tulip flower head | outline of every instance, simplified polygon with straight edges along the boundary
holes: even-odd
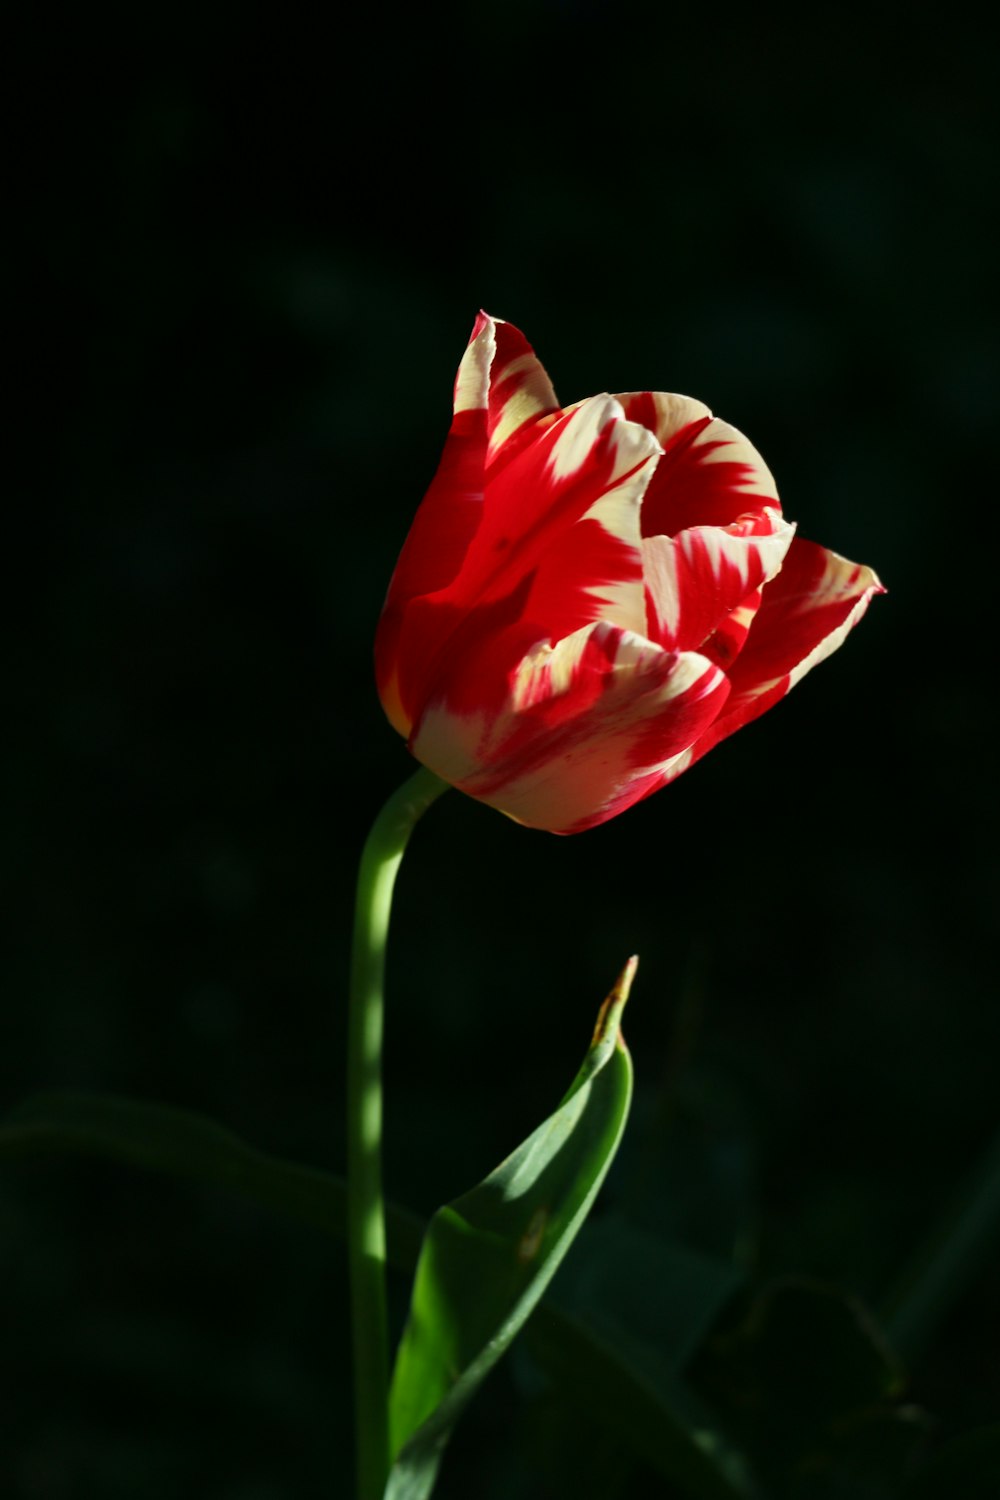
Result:
[[[382,706],[418,761],[463,791],[529,826],[570,834],[601,824],[677,777],[715,745],[777,703],[804,674],[838,647],[882,586],[873,572],[801,538],[783,517],[773,477],[750,442],[696,399],[657,392],[601,394],[561,409],[548,378],[524,336],[512,325],[480,313],[455,381],[453,421],[437,474],[418,510],[391,581],[376,637],[376,674]]]

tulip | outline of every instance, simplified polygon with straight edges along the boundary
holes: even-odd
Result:
[[[804,674],[838,647],[882,586],[873,572],[801,538],[783,517],[774,479],[749,440],[695,399],[657,392],[597,395],[564,409],[526,338],[512,325],[481,313],[457,374],[452,426],[436,476],[419,508],[393,575],[376,636],[376,677],[385,712],[419,761],[449,783],[526,825],[566,834],[597,826],[671,781],[723,739],[776,704]]]

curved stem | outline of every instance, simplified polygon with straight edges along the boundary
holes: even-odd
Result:
[[[393,890],[398,869],[412,829],[425,810],[449,784],[422,768],[389,799],[374,823],[363,850],[358,876],[350,979],[347,1100],[348,1188],[348,1241],[354,1358],[358,1485],[358,1500],[381,1500],[389,1470],[387,1326],[385,1292],[385,1227],[381,1177],[383,989],[386,943]]]

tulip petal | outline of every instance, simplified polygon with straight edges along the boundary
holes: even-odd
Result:
[[[619,397],[626,416],[645,425],[657,438],[665,451],[648,489],[643,508],[642,536],[674,535],[685,529],[701,525],[726,526],[738,520],[744,512],[765,507],[781,511],[775,480],[757,450],[735,427],[713,416],[708,406],[691,398],[662,392],[627,393]]]
[[[701,526],[685,529],[673,537],[657,536],[642,540],[648,624],[647,635],[667,649],[702,650],[716,631],[720,633],[706,653],[721,666],[728,666],[744,639],[759,599],[758,590],[778,574],[796,529],[771,508],[750,513],[728,527]],[[736,608],[743,608],[742,635],[732,630]],[[728,623],[731,629],[719,629]]]
[[[621,408],[612,396],[591,397],[548,427],[500,473],[490,479],[481,525],[451,594],[470,603],[500,598],[530,574],[533,582],[524,613],[543,622],[544,634],[554,640],[599,617],[642,632],[645,622],[639,512],[660,446],[643,426],[623,420]]]
[[[399,651],[404,612],[411,600],[444,589],[455,579],[482,519],[487,463],[496,467],[509,460],[530,437],[531,426],[542,417],[558,414],[558,404],[550,382],[527,340],[514,326],[480,312],[455,379],[453,419],[438,470],[418,510],[393,573],[375,641],[376,680],[383,705],[391,721],[400,733],[409,734],[413,716],[400,675]]]
[[[628,419],[639,422],[654,434],[665,450],[683,432],[697,423],[703,424],[713,419],[713,413],[707,405],[697,399],[674,393],[641,391],[622,393],[617,396]]]
[[[730,666],[742,649],[761,603],[763,595],[763,588],[757,588],[743,598],[740,603],[719,622],[711,633],[699,646],[700,652],[725,670]]]
[[[512,324],[480,314],[494,329],[495,351],[489,378],[488,405],[488,439],[487,464],[491,469],[504,462],[517,451],[538,419],[559,413],[559,404],[548,376],[524,335]]]
[[[547,428],[488,482],[481,523],[458,576],[450,587],[411,602],[398,635],[398,674],[404,713],[412,724],[424,703],[443,695],[452,710],[463,714],[502,699],[508,678],[527,649],[540,640],[556,641],[598,618],[644,634],[645,616],[640,529],[641,500],[659,447],[646,428],[624,421],[617,401],[606,395],[591,398]]]
[[[400,733],[408,735],[413,717],[403,703],[398,657],[404,613],[411,600],[445,587],[455,578],[481,520],[487,443],[487,407],[490,370],[495,352],[494,322],[480,313],[456,376],[453,420],[437,471],[415,516],[391,579],[375,637],[375,665],[377,688],[387,716]]]
[[[669,779],[676,777],[720,741],[760,715],[783,698],[806,673],[837,649],[864,614],[873,595],[885,591],[875,572],[795,536],[780,573],[763,591],[763,598],[745,647],[728,672],[732,691],[724,711],[672,769]]]
[[[727,679],[714,664],[696,653],[667,652],[640,636],[599,621],[552,645],[545,641],[526,654],[510,681],[507,695],[492,712],[485,706],[459,714],[444,701],[434,702],[422,717],[410,748],[424,764],[471,795],[527,825],[562,833],[582,831],[616,815],[661,785],[673,760],[703,734],[721,710],[728,693]]]
[[[480,313],[455,379],[453,420],[437,472],[417,512],[390,583],[387,604],[390,609],[400,607],[412,598],[446,587],[455,577],[481,520],[489,420],[490,374],[497,350],[494,321]]]
[[[488,405],[491,372],[496,353],[496,322],[481,310],[477,317],[466,349],[455,378],[453,394],[453,412],[455,416],[470,411],[486,411]]]

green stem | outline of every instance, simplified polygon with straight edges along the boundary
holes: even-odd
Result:
[[[347,1099],[348,1187],[348,1242],[354,1358],[358,1485],[358,1500],[381,1500],[389,1470],[388,1401],[389,1378],[385,1286],[385,1220],[381,1178],[383,989],[386,941],[395,879],[408,839],[418,819],[449,784],[422,768],[388,800],[374,823],[363,850],[358,877],[350,979]]]

